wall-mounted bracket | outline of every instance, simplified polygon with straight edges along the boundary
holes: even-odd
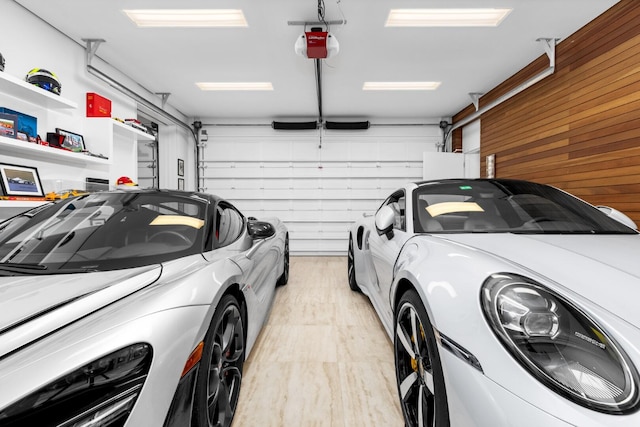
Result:
[[[92,60],[95,55],[97,50],[101,43],[105,42],[105,39],[92,39],[86,38],[80,39],[86,43],[86,65],[90,65]]]
[[[159,95],[161,98],[161,108],[165,109],[164,108],[171,93],[163,92],[156,92],[156,95]]]
[[[539,38],[535,41],[541,42],[548,57],[550,62],[550,66],[553,67],[555,66],[555,49],[557,42],[561,39],[557,38]]]
[[[345,20],[331,20],[329,21],[289,21],[287,22],[289,26],[305,26],[305,27],[309,26],[342,25],[346,24],[348,22]]]
[[[469,93],[470,98],[471,98],[476,111],[478,111],[479,107],[479,100],[483,93],[479,93],[475,92],[473,93]]]

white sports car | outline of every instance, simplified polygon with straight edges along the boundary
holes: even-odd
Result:
[[[406,426],[581,427],[640,426],[639,374],[640,353],[640,237],[632,220],[613,208],[595,207],[557,188],[520,180],[489,180],[451,180],[411,183],[391,194],[373,216],[366,216],[353,225],[349,235],[348,278],[350,287],[368,296],[393,342],[398,391]]]
[[[115,427],[229,427],[234,415],[239,396],[244,361],[268,315],[277,283],[284,286],[288,279],[289,258],[287,229],[277,218],[261,221],[243,216],[230,202],[208,194],[154,190],[131,190],[89,194],[50,203],[0,223],[0,426]]]

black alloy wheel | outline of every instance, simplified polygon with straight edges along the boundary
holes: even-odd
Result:
[[[239,304],[233,296],[225,295],[217,307],[210,327],[205,337],[204,347],[196,384],[194,407],[194,426],[201,427],[230,427],[237,406],[242,378],[242,374],[245,356],[245,343],[244,322]]]
[[[351,290],[357,292],[361,292],[361,290],[357,283],[356,279],[355,266],[354,256],[353,239],[351,233],[349,236],[348,258],[347,262],[348,262],[347,268],[348,272],[348,280],[349,286]]]
[[[397,385],[406,427],[446,427],[450,426],[446,392],[441,364],[433,328],[423,305],[417,293],[412,289],[403,294],[397,306],[395,314],[394,349]]]
[[[290,262],[289,255],[289,235],[287,234],[285,239],[283,255],[283,272],[277,281],[276,286],[283,286],[287,284],[289,279],[289,266]]]

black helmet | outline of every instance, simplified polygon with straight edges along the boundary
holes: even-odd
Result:
[[[4,71],[5,67],[5,59],[1,53],[0,54],[0,71]]]
[[[34,68],[28,72],[25,78],[26,81],[50,92],[60,95],[61,91],[61,85],[56,75],[50,71],[40,68]]]

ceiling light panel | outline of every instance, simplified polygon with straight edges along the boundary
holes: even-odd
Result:
[[[196,84],[201,90],[216,91],[240,91],[244,90],[249,91],[269,91],[273,90],[273,86],[271,82],[197,82]]]
[[[363,90],[410,90],[414,91],[423,90],[434,90],[438,88],[441,82],[365,82],[363,86]]]
[[[197,28],[212,27],[246,27],[248,26],[242,10],[228,9],[147,9],[145,10],[123,10],[128,17],[139,27],[193,27]]]
[[[481,9],[392,9],[384,26],[403,27],[494,27],[499,25],[512,10],[507,8],[485,8]]]

